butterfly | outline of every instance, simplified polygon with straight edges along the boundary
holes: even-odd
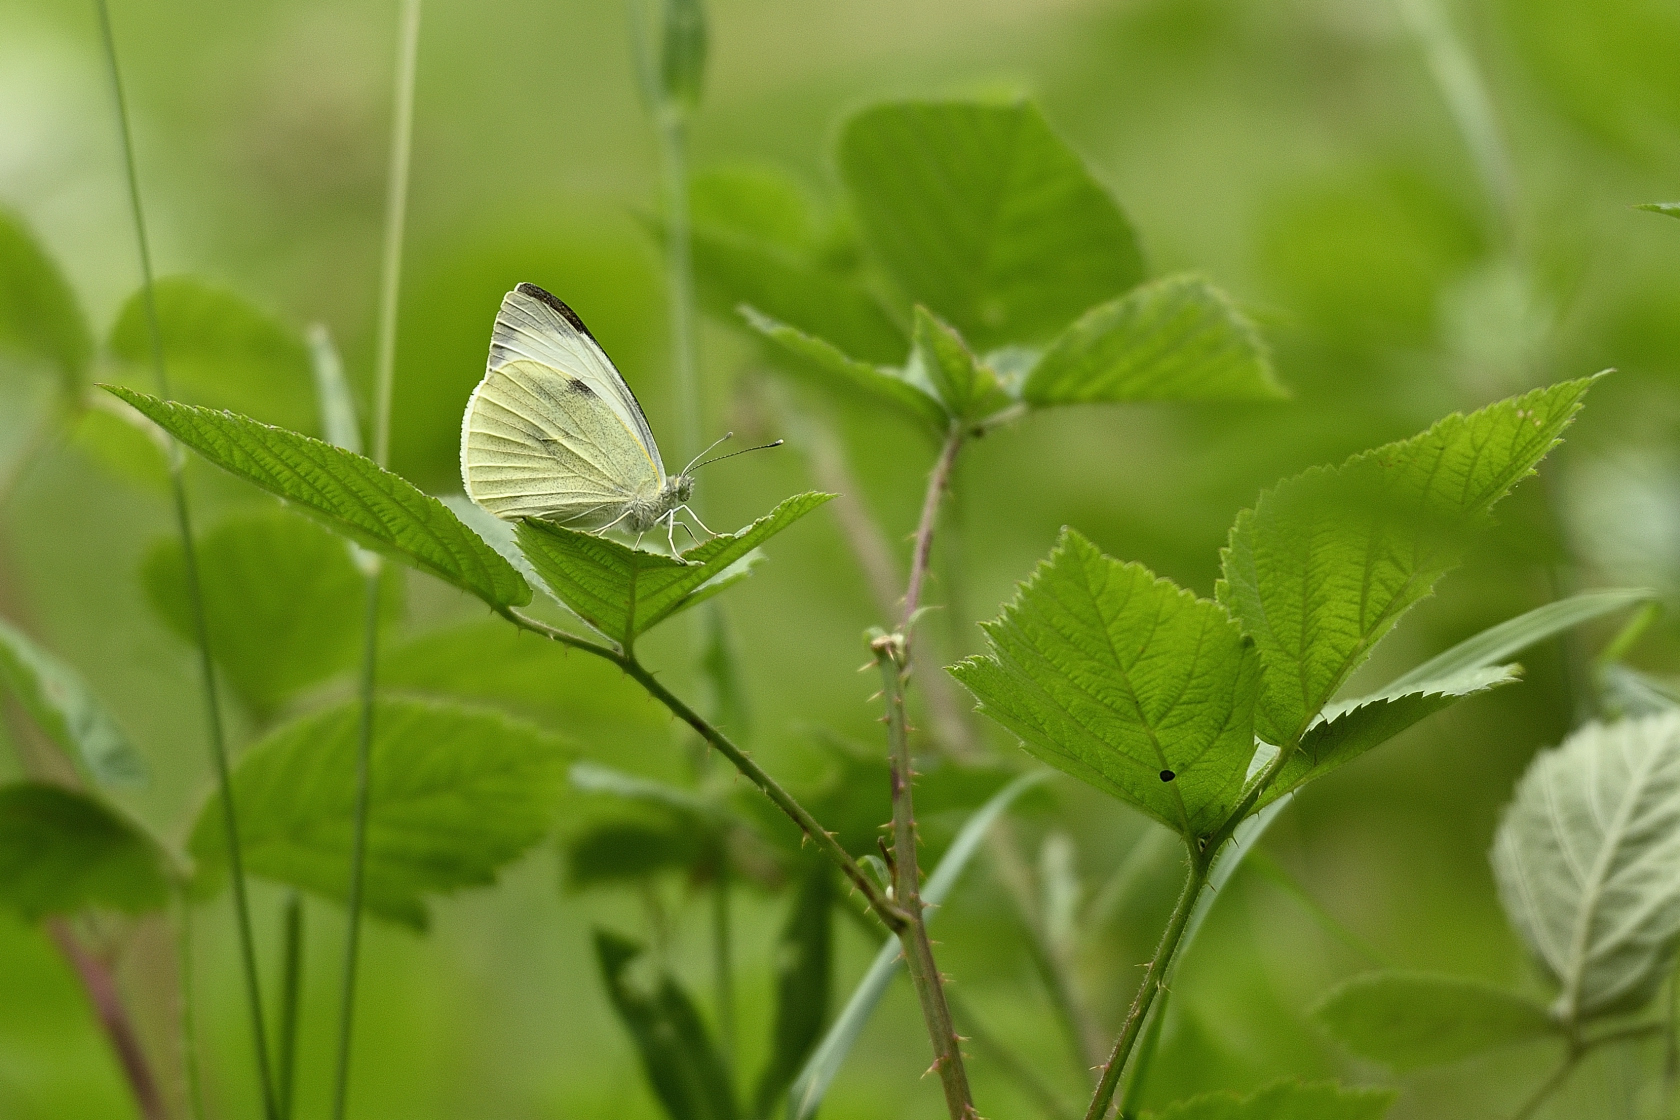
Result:
[[[490,513],[507,520],[534,518],[596,533],[618,528],[640,536],[664,522],[673,555],[677,513],[687,511],[699,458],[675,476],[666,473],[656,441],[636,397],[581,319],[563,302],[538,286],[523,282],[505,296],[494,323],[486,374],[470,396],[462,423],[461,468],[466,496]]]

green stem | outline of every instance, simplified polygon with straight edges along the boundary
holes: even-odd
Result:
[[[184,574],[205,698],[210,745],[222,814],[258,1079],[266,1118],[277,1120],[261,996],[228,753],[202,595],[198,561],[183,473],[184,460],[171,439],[169,465],[174,513],[183,552]],[[107,0],[95,0],[115,102],[124,157],[129,200],[141,265],[143,299],[153,365],[160,395],[167,398],[171,395],[156,302],[152,265],[138,182],[134,149]]]
[[[1108,1114],[1122,1072],[1137,1040],[1145,1019],[1177,952],[1194,905],[1206,880],[1210,860],[1201,855],[1193,857],[1184,888],[1173,910],[1155,954],[1147,966],[1144,978],[1134,998],[1113,1051],[1110,1056],[1086,1114],[1086,1120],[1102,1120]]]
[[[918,839],[913,804],[913,771],[904,701],[904,670],[909,660],[901,634],[879,636],[872,644],[882,676],[890,744],[894,902],[906,913],[909,922],[899,932],[908,972],[922,1008],[925,1026],[934,1050],[933,1070],[939,1074],[951,1120],[974,1120],[977,1116],[945,990],[926,931],[919,879]]]
[[[1146,1087],[1151,1066],[1158,1050],[1172,994],[1170,988],[1163,990],[1146,1020],[1143,1034],[1135,1048],[1129,1067],[1118,1094],[1116,1109],[1119,1120],[1136,1120],[1138,1104]]]
[[[283,913],[282,979],[277,1064],[277,1104],[282,1120],[289,1120],[293,1114],[296,1046],[297,1041],[300,997],[302,985],[304,929],[302,899],[294,890],[287,895]]]
[[[660,683],[656,677],[630,655],[556,628],[511,608],[501,613],[517,626],[614,663],[635,680],[674,715],[695,730],[799,826],[809,840],[846,875],[889,929],[898,933],[907,920],[903,912],[883,895],[871,878],[840,844],[780,785],[727,736]]]
[[[121,998],[114,975],[107,964],[81,944],[64,919],[56,918],[45,923],[47,932],[77,975],[120,1064],[142,1120],[168,1120],[169,1113],[134,1024]]]
[[[1579,1063],[1584,1053],[1581,1049],[1572,1049],[1545,1082],[1536,1088],[1511,1117],[1510,1120],[1528,1120],[1564,1085]]]
[[[421,9],[420,0],[403,0],[394,99],[393,141],[388,176],[379,301],[374,422],[374,460],[381,466],[388,466],[389,458],[398,301],[412,139],[413,108]]]
[[[684,459],[699,452],[702,440],[694,304],[687,155],[687,118],[683,108],[667,105],[657,111],[665,187],[667,258],[667,281],[675,395],[681,417]]]
[[[179,1020],[180,1045],[188,1112],[192,1120],[202,1120],[203,1114],[193,979],[194,972],[191,904],[184,887],[178,887],[175,894],[178,917],[177,950],[178,954]]]
[[[367,821],[369,816],[371,755],[375,711],[374,696],[377,654],[380,587],[380,564],[371,558],[367,566],[364,623],[364,645],[359,689],[360,707],[356,757],[355,793],[351,861],[347,898],[347,929],[343,963],[337,1057],[332,1117],[342,1120],[347,1106],[365,869]]]

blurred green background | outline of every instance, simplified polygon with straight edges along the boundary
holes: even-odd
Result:
[[[1216,279],[1262,324],[1293,400],[1270,405],[1063,410],[999,432],[974,447],[958,478],[957,523],[931,595],[948,606],[935,644],[946,661],[962,653],[1064,524],[1207,595],[1229,522],[1266,484],[1520,389],[1613,366],[1563,448],[1501,510],[1501,526],[1378,653],[1378,677],[1566,590],[1633,583],[1680,591],[1680,227],[1631,206],[1680,193],[1680,9],[1651,0],[1495,0],[1448,5],[1448,18],[1487,83],[1508,169],[1509,199],[1493,199],[1422,48],[1392,0],[1016,0],[828,5],[712,0],[708,89],[691,131],[695,168],[764,163],[793,171],[826,206],[840,205],[831,142],[847,112],[889,96],[1031,96],[1113,192],[1140,232],[1152,276],[1192,267]],[[456,489],[455,442],[500,295],[524,279],[553,290],[580,312],[636,389],[658,434],[675,441],[661,258],[647,220],[658,204],[655,138],[636,89],[628,22],[621,4],[428,1],[424,15],[398,349],[393,468],[434,493]],[[159,275],[196,275],[241,293],[293,326],[327,324],[364,390],[370,378],[396,15],[391,1],[113,4]],[[488,888],[438,902],[426,936],[375,923],[367,937],[352,1107],[359,1118],[659,1116],[600,987],[588,938],[592,924],[642,931],[636,893],[563,895],[555,846],[544,845]],[[1527,655],[1528,683],[1457,707],[1305,793],[1263,845],[1333,917],[1395,963],[1536,987],[1496,902],[1485,855],[1499,810],[1527,759],[1592,707],[1579,666],[1602,632]],[[0,610],[80,668],[145,750],[154,780],[123,803],[165,837],[179,841],[210,786],[191,652],[147,607],[141,563],[171,528],[164,491],[117,467],[85,431],[19,463],[49,386],[9,368],[0,384],[0,470],[19,473],[0,520]],[[0,11],[0,202],[23,216],[67,273],[100,337],[138,282],[116,136],[90,4],[23,0]],[[1369,965],[1266,875],[1241,872],[1179,974],[1150,1100],[1298,1075],[1384,1083],[1321,1037],[1304,1012],[1332,983]],[[760,574],[725,599],[754,713],[753,750],[773,773],[810,783],[829,765],[812,729],[880,742],[861,636],[876,610],[827,510],[776,541]],[[412,682],[482,697],[567,733],[587,758],[684,781],[686,742],[609,666],[474,645],[483,607],[423,577],[410,576],[390,655],[427,634],[467,661],[458,680]],[[0,916],[0,1117],[130,1116],[115,1064],[71,975],[41,932]],[[1071,1101],[1084,1095],[984,858],[940,918],[941,963],[966,1001]],[[834,1087],[825,1117],[938,1116],[943,1110],[912,993],[896,986]],[[196,909],[194,975],[215,1115],[252,1115],[254,1098],[230,913],[225,895]],[[1131,906],[1085,936],[1078,975],[1106,1028],[1116,1027],[1180,880],[1176,855],[1147,849]],[[826,398],[867,503],[896,545],[912,530],[932,451],[909,426],[858,403]],[[1029,862],[1050,834],[1070,836],[1084,889],[1097,892],[1148,830],[1127,808],[1062,779],[1016,826]],[[783,435],[781,389],[766,357],[730,322],[708,319],[701,334],[706,432]],[[1395,1117],[1476,1117],[1507,1111],[1550,1068],[1540,1048],[1406,1079]],[[340,913],[312,901],[299,1115],[324,1111],[329,1080]],[[798,447],[713,469],[702,481],[708,521],[733,528],[814,481]],[[173,941],[162,922],[121,930],[121,970],[160,1062],[172,1077]],[[762,1062],[779,900],[739,891],[740,1066]],[[1650,1062],[1606,1053],[1589,1063],[1554,1115],[1639,1116]],[[705,909],[669,883],[675,965],[699,993],[708,991]],[[200,526],[273,503],[194,461],[188,469]],[[1036,1114],[996,1065],[977,1056],[971,1073],[987,1116]],[[692,690],[682,626],[653,640],[646,659]],[[837,988],[843,998],[877,946],[842,922]],[[280,892],[254,892],[265,967],[276,959]],[[1659,626],[1635,660],[1672,670],[1680,632]]]

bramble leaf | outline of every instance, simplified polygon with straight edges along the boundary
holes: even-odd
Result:
[[[734,1120],[737,1113],[727,1068],[717,1053],[701,1017],[686,993],[672,976],[646,962],[643,945],[618,935],[597,929],[595,946],[609,998],[639,1050],[648,1083],[672,1120]]]
[[[1175,1103],[1160,1111],[1145,1114],[1148,1120],[1376,1120],[1387,1112],[1396,1097],[1391,1090],[1347,1089],[1332,1083],[1279,1082],[1246,1097],[1230,1092],[1208,1093]]]
[[[316,439],[226,412],[163,400],[122,387],[104,387],[216,465],[285,500],[357,542],[423,570],[481,598],[493,608],[502,609],[530,602],[530,589],[519,572],[437,500],[371,460]]]
[[[961,337],[924,308],[917,305],[914,314],[914,342],[906,374],[906,380],[930,385],[952,419],[977,420],[1008,406],[1013,402],[1000,385],[996,374],[975,358]]]
[[[682,559],[626,545],[605,537],[526,518],[516,529],[519,546],[553,594],[593,627],[622,647],[661,621],[710,597],[740,577],[732,567],[748,559],[752,551],[833,496],[809,491],[785,500],[768,514],[735,533],[714,537],[682,553]]]
[[[0,682],[35,724],[83,773],[102,785],[127,786],[142,784],[147,778],[147,765],[121,728],[75,670],[46,651],[9,624],[0,619]]]
[[[1022,398],[1033,407],[1104,402],[1149,401],[1230,401],[1273,400],[1287,396],[1273,375],[1269,353],[1256,328],[1233,306],[1229,298],[1200,276],[1182,275],[1156,280],[1085,313],[1054,340],[1026,378]]]
[[[1239,515],[1222,555],[1223,573],[1216,595],[1257,643],[1264,668],[1255,718],[1255,734],[1277,746],[1294,743],[1403,613],[1430,593],[1438,579],[1459,561],[1468,532],[1484,523],[1492,506],[1534,469],[1573,418],[1592,379],[1583,378],[1505,400],[1471,414],[1449,416],[1418,436],[1355,456],[1336,469],[1316,468],[1263,493],[1256,507]]]
[[[992,653],[960,662],[949,670],[981,701],[979,710],[1018,735],[1029,753],[1077,778],[1134,805],[1185,836],[1195,838],[1224,822],[1239,801],[1247,767],[1254,754],[1252,720],[1260,663],[1236,624],[1217,603],[1201,599],[1142,568],[1106,557],[1082,535],[1066,529],[1048,559],[1040,564],[999,618],[983,625]]]
[[[342,539],[286,511],[273,509],[225,518],[197,540],[200,587],[213,657],[239,698],[259,717],[269,717],[302,689],[355,665],[360,655],[366,584]],[[150,603],[176,635],[191,643],[197,641],[180,542],[173,537],[160,540],[148,553],[142,565],[142,582]],[[401,610],[401,582],[387,578],[382,585],[381,617],[388,621]]]
[[[164,277],[154,285],[158,325],[173,392],[181,401],[228,410],[308,435],[319,431],[309,352],[301,335],[238,295],[191,277]],[[152,345],[143,290],[132,295],[119,311],[107,344],[112,355],[151,385]]]
[[[170,886],[166,862],[160,848],[138,827],[95,798],[57,786],[27,781],[0,786],[0,906],[13,910],[27,920],[98,907],[137,913],[159,908],[169,900]]]
[[[936,432],[943,432],[947,421],[945,409],[929,390],[908,379],[902,370],[871,364],[852,358],[827,341],[771,318],[750,306],[743,306],[740,311],[748,324],[797,360],[794,371],[812,376],[826,383],[857,391],[891,404]]]
[[[78,394],[92,351],[92,339],[80,307],[64,275],[17,214],[0,207],[0,356],[38,364],[57,376],[67,394]]]
[[[373,709],[364,904],[370,912],[421,929],[427,922],[424,896],[492,883],[498,869],[538,843],[549,829],[561,791],[570,750],[563,741],[532,726],[489,711],[433,701],[383,699]],[[361,704],[349,701],[282,727],[246,751],[232,777],[246,871],[341,902],[347,893],[355,796],[355,763]],[[210,799],[195,824],[190,845],[205,877],[220,872],[224,858],[224,826],[219,798]]]
[[[1445,975],[1402,971],[1384,971],[1357,976],[1331,991],[1312,1013],[1333,1037],[1354,1054],[1403,1071],[1460,1061],[1493,1049],[1558,1035],[1558,1026],[1542,1007],[1523,997],[1480,981]]]
[[[1566,1025],[1645,1001],[1672,969],[1672,953],[1680,933],[1680,712],[1609,724],[1587,723],[1558,746],[1537,756],[1519,783],[1497,831],[1491,858],[1506,914],[1533,953],[1560,986],[1552,1014]]]
[[[1090,307],[1118,296],[1143,279],[1143,265],[1132,228],[1112,198],[1031,103],[898,102],[867,108],[844,124],[838,150],[840,170],[868,244],[893,273],[911,301],[926,305],[955,327],[982,353],[1003,344],[1045,341]]]
[[[1464,699],[1520,680],[1520,667],[1515,665],[1467,667],[1452,675],[1387,689],[1381,692],[1326,705],[1301,738],[1300,744],[1257,802],[1261,807],[1349,762],[1424,719]]]

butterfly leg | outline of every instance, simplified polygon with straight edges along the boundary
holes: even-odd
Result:
[[[721,535],[711,530],[687,504],[678,507],[681,511],[686,511],[693,520],[711,537],[715,537]]]
[[[687,563],[678,550],[674,541],[674,531],[677,523],[676,518],[676,511],[672,510],[667,516],[668,532],[668,544],[673,558],[683,565]]]

